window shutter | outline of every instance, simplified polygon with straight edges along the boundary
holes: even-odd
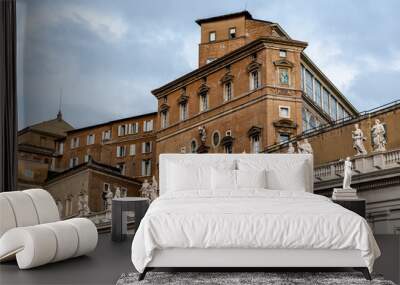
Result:
[[[74,148],[74,138],[72,138],[70,142],[70,147],[71,149]]]
[[[135,132],[138,133],[139,131],[139,124],[140,123],[136,122],[136,127]]]
[[[78,136],[77,141],[76,147],[79,147],[80,143],[80,140]]]
[[[118,136],[121,136],[122,131],[122,127],[120,124],[118,127]]]
[[[117,146],[117,152],[116,156],[119,157],[120,157],[120,146]]]
[[[131,134],[133,133],[133,126],[130,122],[128,129],[128,133]]]
[[[153,120],[148,121],[150,122],[149,132],[150,131],[154,130],[153,129]]]
[[[102,140],[106,139],[105,138],[105,133],[106,132],[102,131]]]
[[[145,146],[146,148],[146,146],[145,142],[142,142],[142,153],[145,153],[146,151]]]
[[[130,155],[135,155],[136,151],[135,152],[135,147],[136,145],[135,144],[131,144],[130,147]]]
[[[87,145],[91,144],[90,143],[90,135],[87,135]]]
[[[149,142],[149,147],[150,145],[149,152],[152,152],[152,142]]]
[[[69,165],[70,168],[74,167],[73,166],[73,158],[70,158]]]
[[[152,164],[150,159],[148,162],[148,171],[147,175],[150,176],[151,174],[151,166]]]
[[[142,160],[142,176],[146,176],[146,172],[145,174],[146,170],[145,165],[146,164],[144,160]]]
[[[126,156],[127,148],[127,146],[123,146],[123,156]]]

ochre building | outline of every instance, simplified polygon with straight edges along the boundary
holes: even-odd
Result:
[[[199,68],[151,92],[158,100],[156,153],[158,158],[159,153],[194,152],[202,153],[260,152],[270,145],[285,141],[310,129],[327,124],[332,124],[347,117],[357,116],[358,112],[304,52],[307,46],[306,42],[292,39],[278,24],[253,18],[248,11],[197,20],[201,30],[201,42],[199,46]]]

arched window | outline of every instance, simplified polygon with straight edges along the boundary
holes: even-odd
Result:
[[[197,149],[197,143],[195,139],[194,138],[191,142],[191,151],[192,153],[196,153]]]

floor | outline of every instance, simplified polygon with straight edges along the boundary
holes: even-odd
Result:
[[[88,255],[28,270],[19,270],[15,262],[4,263],[0,265],[0,285],[19,284],[115,284],[122,273],[135,271],[130,259],[130,253],[131,239],[118,243],[111,241],[110,234],[100,234],[98,246],[94,252]],[[377,260],[375,264],[375,272],[383,274],[385,278],[393,281],[399,284],[399,276],[400,266],[399,262],[400,254],[400,236],[389,236],[379,235],[376,239],[382,252],[382,257]]]
[[[72,259],[59,262],[28,270],[19,270],[15,262],[9,262],[0,265],[0,285],[19,284],[100,284],[115,284],[122,273],[135,271],[130,258],[131,239],[118,243],[111,241],[110,234],[99,234],[99,242],[96,250],[87,256],[83,256]]]

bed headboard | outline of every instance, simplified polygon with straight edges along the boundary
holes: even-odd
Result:
[[[306,174],[307,192],[313,192],[313,184],[314,180],[313,167],[313,156],[310,154],[179,154],[173,153],[175,154],[161,154],[159,158],[159,191],[160,195],[164,194],[167,190],[166,188],[168,177],[168,163],[176,163],[184,165],[188,167],[195,166],[214,165],[224,163],[230,164],[240,161],[244,162],[249,161],[258,161],[262,160],[262,164],[274,166],[280,163],[281,167],[290,167],[290,165],[304,162],[305,172]]]

